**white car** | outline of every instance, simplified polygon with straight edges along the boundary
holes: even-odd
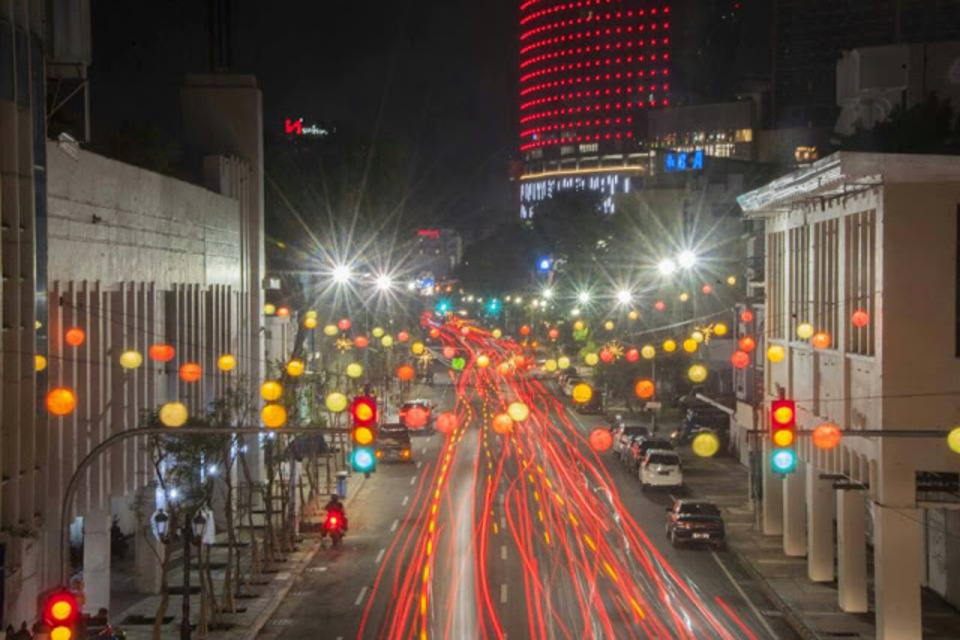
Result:
[[[676,452],[662,449],[651,449],[648,453],[639,467],[639,478],[642,488],[655,487],[670,487],[679,488],[683,486],[683,477],[680,457]]]

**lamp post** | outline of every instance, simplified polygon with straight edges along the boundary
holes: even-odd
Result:
[[[197,544],[201,544],[206,523],[206,517],[198,510],[193,519],[185,519],[180,534],[184,541],[183,558],[183,579],[182,608],[180,634],[181,640],[191,640],[192,632],[190,621],[190,595],[191,545],[195,539]],[[161,509],[154,517],[157,534],[161,541],[166,544],[173,540],[175,533],[170,530],[170,517]]]

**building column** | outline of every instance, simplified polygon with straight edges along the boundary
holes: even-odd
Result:
[[[920,515],[917,509],[899,509],[877,505],[874,511],[875,552],[874,556],[875,576],[875,595],[877,640],[901,640],[905,638],[922,638],[920,571],[918,560],[921,547]]]
[[[112,521],[109,509],[91,509],[83,516],[83,552],[84,610],[89,613],[96,613],[99,608],[109,608],[110,600],[111,535],[110,533]]]
[[[864,613],[868,611],[865,518],[865,492],[838,490],[836,494],[837,506],[838,572],[838,604],[843,611],[854,613]]]
[[[783,482],[783,541],[784,553],[789,556],[805,556],[807,552],[806,517],[805,464],[799,463],[795,472],[788,474]]]
[[[835,553],[833,529],[834,511],[832,481],[820,479],[820,471],[811,464],[806,464],[807,520],[807,537],[809,546],[807,560],[809,580],[816,582],[831,582],[834,578],[834,567]]]
[[[783,480],[781,476],[772,472],[769,461],[771,456],[771,446],[768,438],[759,438],[762,442],[760,454],[761,458],[759,463],[762,470],[762,498],[763,534],[768,535],[781,535],[783,531],[783,507],[784,493]]]
[[[151,594],[156,594],[160,592],[162,574],[161,576],[165,548],[155,535],[152,519],[158,507],[156,496],[156,488],[151,484],[139,491],[137,512],[138,520],[134,537],[135,567],[135,588],[138,593]]]

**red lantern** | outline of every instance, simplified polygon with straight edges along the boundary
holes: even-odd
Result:
[[[157,362],[170,362],[175,356],[175,350],[173,346],[164,343],[160,343],[149,346],[148,354],[151,359]]]
[[[181,365],[179,372],[179,377],[185,382],[192,383],[201,379],[202,375],[202,369],[199,363],[192,362],[188,362]]]
[[[408,429],[420,429],[427,425],[429,418],[429,412],[418,404],[404,411],[402,416],[404,424]]]
[[[738,344],[741,351],[748,353],[752,352],[756,347],[756,343],[754,339],[750,336],[744,336],[739,340]]]
[[[655,390],[655,385],[650,379],[642,379],[637,381],[634,391],[639,398],[646,400],[654,396]]]
[[[605,428],[597,428],[590,433],[589,442],[592,449],[598,452],[604,452],[610,449],[613,443],[613,437],[609,430]]]
[[[851,321],[854,326],[858,328],[866,327],[869,323],[869,314],[865,310],[859,309],[853,313],[851,317]]]
[[[85,342],[85,333],[83,329],[79,327],[70,327],[65,333],[64,339],[67,344],[74,347],[79,347]]]
[[[818,425],[813,431],[812,436],[813,443],[816,448],[824,450],[834,449],[839,445],[842,438],[842,431],[836,425],[830,424]]]
[[[337,322],[337,327],[341,332],[345,332],[349,330],[352,326],[352,322],[347,318],[343,318]]]
[[[519,332],[522,336],[529,336],[531,332],[531,328],[527,325],[524,325],[520,327]]]
[[[702,288],[702,291],[704,295],[710,295],[713,291],[713,290],[712,286],[708,284],[704,284]]]
[[[635,348],[631,348],[627,350],[625,355],[625,359],[629,362],[633,363],[638,361],[640,356],[639,350]]]
[[[282,307],[277,308],[275,315],[281,318],[286,318],[290,316],[290,309],[286,307],[282,306]]]
[[[405,364],[398,367],[396,371],[396,375],[398,379],[402,382],[408,382],[414,379],[416,374],[415,370],[410,364]]]
[[[738,369],[743,369],[750,365],[750,357],[748,353],[741,350],[739,350],[734,352],[731,358],[731,362],[734,367]]]
[[[446,412],[441,414],[437,417],[435,425],[438,432],[445,434],[453,433],[457,426],[457,420],[456,415],[452,412]]]
[[[666,305],[663,301],[657,301],[654,306],[654,308],[658,311],[662,311],[664,310]]]
[[[607,364],[611,363],[614,359],[614,356],[612,352],[605,348],[600,350],[599,357],[601,361]]]
[[[454,358],[456,354],[456,350],[451,346],[447,346],[443,348],[442,354],[447,360]]]
[[[436,328],[432,328],[429,332],[429,336],[433,339],[437,339],[440,335],[440,331]]]
[[[369,346],[369,341],[367,337],[363,336],[357,336],[354,340],[355,346],[359,348],[365,348]]]
[[[751,323],[754,319],[754,313],[750,310],[745,310],[741,312],[740,317],[741,321],[745,323]]]
[[[403,343],[409,340],[410,336],[410,334],[406,331],[401,331],[397,334],[397,338],[399,342]]]
[[[556,328],[551,328],[548,333],[548,337],[552,340],[557,340],[560,334],[559,330]]]
[[[504,435],[509,434],[513,428],[513,419],[506,413],[503,413],[496,415],[493,421],[493,429],[497,434]]]

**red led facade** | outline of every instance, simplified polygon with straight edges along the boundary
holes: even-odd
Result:
[[[520,146],[522,152],[558,146],[629,139],[634,137],[635,124],[643,110],[669,104],[670,8],[667,0],[522,0],[520,7]]]

